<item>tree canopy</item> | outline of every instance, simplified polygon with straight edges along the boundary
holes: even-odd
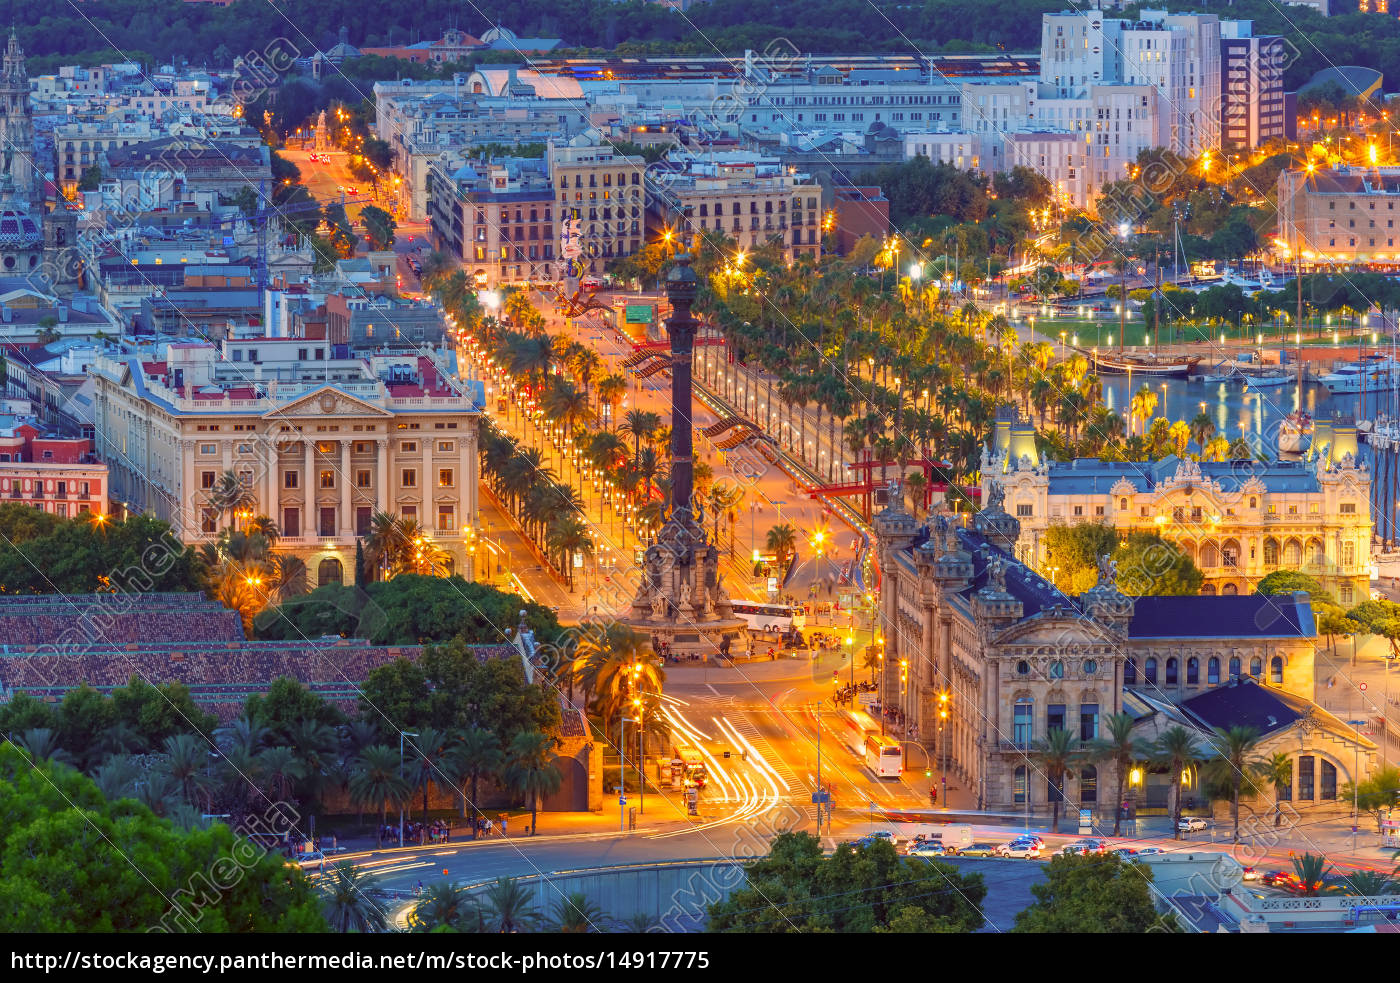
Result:
[[[1113,854],[1055,855],[1045,868],[1046,880],[1030,885],[1036,901],[1017,915],[1014,931],[1020,933],[1065,934],[1094,933],[1140,934],[1149,930],[1176,930],[1175,919],[1170,915],[1159,915],[1153,903],[1150,886],[1154,878],[1151,869],[1143,863],[1127,863]]]
[[[361,716],[387,734],[430,727],[443,731],[466,731],[481,727],[495,734],[502,747],[522,731],[555,732],[562,721],[557,695],[544,685],[528,685],[518,658],[482,658],[459,638],[445,644],[429,646],[417,662],[401,659],[371,671],[360,691]]]
[[[181,830],[131,799],[107,802],[90,779],[63,764],[33,763],[25,753],[8,743],[0,748],[0,809],[6,817],[0,835],[0,925],[10,933],[193,931],[204,933],[243,932],[318,932],[327,930],[315,893],[300,872],[218,824],[206,829]]]
[[[980,907],[986,891],[981,874],[965,874],[948,864],[899,857],[887,842],[858,847],[842,843],[830,857],[824,855],[819,837],[803,832],[779,834],[772,842],[768,856],[746,865],[747,883],[724,900],[708,906],[708,931],[722,932],[800,933],[814,931],[848,933],[879,931],[974,931],[984,923]]]
[[[1080,594],[1097,583],[1097,560],[1102,555],[1111,555],[1118,566],[1118,587],[1126,594],[1137,596],[1199,593],[1204,577],[1191,558],[1177,546],[1156,533],[1132,532],[1125,538],[1105,523],[1081,523],[1072,525],[1051,525],[1045,534],[1048,563],[1057,569],[1054,574],[1056,585],[1069,594]]]
[[[508,640],[504,629],[516,629],[521,609],[526,612],[526,623],[540,643],[556,642],[561,630],[556,616],[549,608],[456,575],[447,578],[413,574],[400,574],[389,580],[373,582],[362,589],[352,585],[330,584],[262,613],[254,623],[257,636],[266,639],[299,639],[335,635],[365,638],[375,644],[418,644],[443,641],[459,637],[471,644],[497,644]]]
[[[90,515],[66,520],[24,505],[9,503],[0,506],[0,594],[75,594],[124,591],[133,593],[200,590],[199,567],[193,550],[172,537],[169,524],[147,516],[136,516],[120,521],[104,518],[100,522]]]

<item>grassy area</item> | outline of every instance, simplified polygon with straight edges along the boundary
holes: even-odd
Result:
[[[1161,324],[1160,343],[1164,345],[1188,343],[1219,342],[1223,334],[1226,344],[1259,344],[1265,347],[1293,346],[1296,342],[1292,324],[1200,325],[1177,322]],[[1065,344],[1086,348],[1118,346],[1120,325],[1117,315],[1105,315],[1097,319],[1037,315],[1034,320],[1035,330],[1048,338],[1057,339],[1063,332]],[[1381,343],[1382,333],[1359,327],[1354,321],[1343,325],[1334,319],[1333,323],[1313,320],[1305,323],[1303,345],[1356,345],[1359,338],[1363,344]],[[1153,330],[1151,324],[1144,324],[1140,313],[1130,312],[1126,322],[1128,346],[1152,345]]]

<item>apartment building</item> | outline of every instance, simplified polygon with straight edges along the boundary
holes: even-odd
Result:
[[[107,356],[96,363],[96,451],[111,469],[113,498],[128,512],[146,512],[170,522],[177,537],[194,544],[214,540],[227,521],[210,495],[223,472],[235,471],[255,499],[254,512],[275,518],[282,534],[276,549],[302,557],[315,585],[352,579],[356,539],[366,536],[374,512],[382,511],[416,519],[450,557],[452,570],[472,576],[463,528],[476,525],[478,475],[477,426],[484,399],[479,383],[458,383],[432,358],[415,353],[312,359],[305,339],[260,339],[214,344],[172,341],[154,353]]]
[[[35,419],[0,415],[0,502],[27,505],[68,519],[87,513],[106,515],[108,469],[93,456],[91,439],[63,435],[47,430]]]
[[[1278,179],[1279,235],[1292,255],[1314,264],[1393,263],[1400,257],[1400,232],[1396,231],[1400,215],[1400,167],[1365,168],[1344,166],[1325,170],[1290,170],[1281,172]]]
[[[646,187],[646,163],[644,157],[619,154],[611,145],[581,134],[566,144],[550,142],[547,154],[550,178],[555,185],[557,213],[562,219],[577,219],[582,234],[587,272],[602,273],[610,259],[634,254],[645,244],[647,235]]]
[[[456,154],[445,154],[433,164],[429,176],[429,231],[434,246],[458,258],[481,286],[555,280],[557,275],[555,248],[555,194],[544,159],[503,158],[493,161],[470,161]]]
[[[107,150],[156,139],[164,135],[162,128],[147,117],[131,119],[61,124],[53,129],[54,155],[54,172],[61,191],[70,198],[76,193],[78,184],[89,167],[100,166],[102,154]]]
[[[697,156],[671,154],[667,170],[659,172],[653,186],[667,224],[694,237],[708,229],[722,232],[744,252],[763,246],[776,237],[781,241],[785,258],[790,262],[802,256],[817,258],[821,253],[822,188],[806,174],[788,172],[774,159],[738,151]]]
[[[1221,22],[1222,73],[1221,94],[1221,148],[1227,152],[1250,150],[1272,140],[1289,140],[1295,135],[1295,120],[1287,113],[1282,74],[1289,61],[1289,46],[1282,36],[1251,35],[1248,22]]]

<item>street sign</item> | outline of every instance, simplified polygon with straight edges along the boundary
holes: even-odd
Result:
[[[1359,690],[1363,692],[1366,691],[1368,687],[1366,682],[1359,682]]]
[[[831,800],[831,797],[829,792],[823,790],[812,793],[812,802],[816,804],[829,804]]]
[[[624,806],[627,804],[627,800],[625,796],[619,796],[618,804]]]
[[[1079,833],[1084,834],[1091,832],[1092,828],[1092,812],[1088,809],[1081,809],[1079,816]]]

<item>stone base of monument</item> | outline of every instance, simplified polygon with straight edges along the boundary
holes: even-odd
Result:
[[[712,664],[727,664],[730,658],[748,655],[749,640],[746,621],[738,618],[713,618],[704,622],[684,617],[658,621],[649,617],[635,618],[635,610],[621,620],[632,629],[650,639],[654,651],[680,663],[697,662]]]

